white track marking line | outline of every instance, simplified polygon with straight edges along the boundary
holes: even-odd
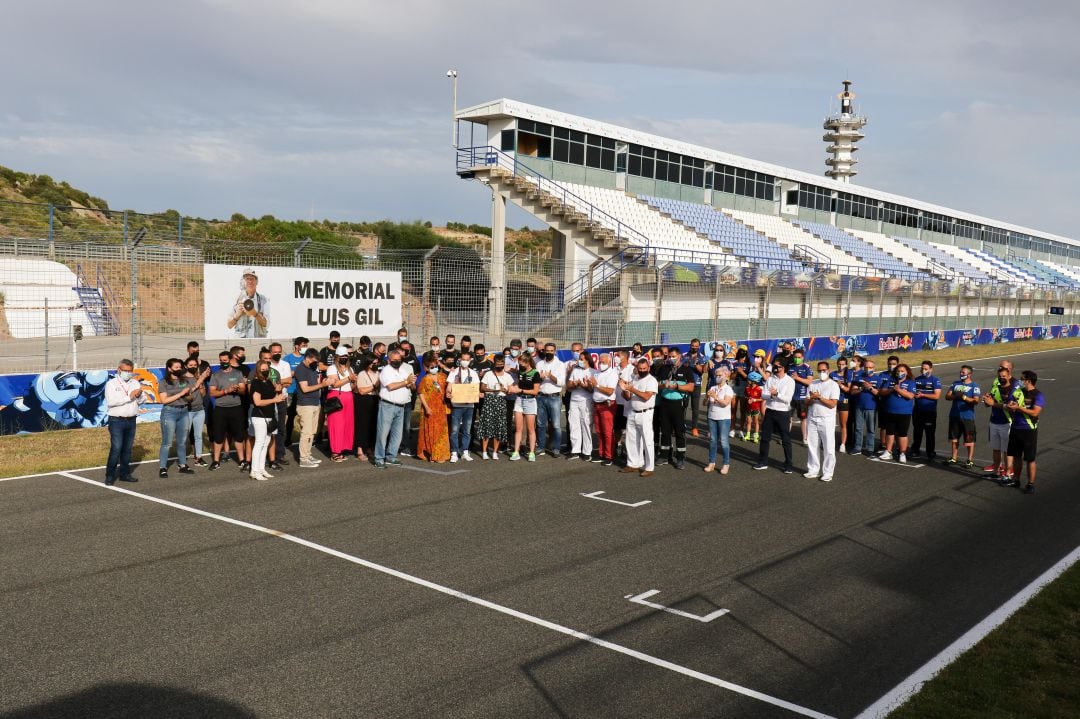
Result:
[[[916,463],[902,463],[896,460],[884,460],[876,456],[874,457],[867,457],[867,460],[884,464],[895,465],[899,467],[905,467],[911,469],[916,469],[924,467],[924,464]]]
[[[437,470],[403,463],[399,468],[401,469],[426,473],[445,476],[450,476],[468,473],[469,470],[462,469],[445,471],[447,470]]]
[[[712,622],[711,621],[730,612],[730,610],[722,608],[709,613],[705,615],[698,615],[681,610],[671,608],[661,604],[647,601],[648,598],[660,593],[660,590],[649,590],[637,595],[626,595],[625,598],[631,602],[704,623]]]
[[[1004,622],[1044,587],[1080,560],[1080,547],[1077,547],[989,615],[969,630],[890,691],[861,712],[855,719],[875,719],[886,716],[920,691],[924,684]]]
[[[1020,352],[1009,354],[962,360],[953,360],[949,361],[935,362],[934,366],[943,365],[971,363],[1003,358],[1008,359],[1030,355],[1058,352],[1072,351],[1076,352],[1080,348],[1076,347],[1059,348],[1026,352]],[[932,351],[926,351],[930,352],[929,357],[932,358]]]
[[[401,571],[330,548],[290,534],[115,486],[107,486],[98,481],[85,478],[69,472],[57,472],[56,474],[98,487],[265,534],[297,544],[352,563],[441,593],[621,654],[638,660],[789,711],[804,716],[820,719],[834,719],[827,715],[757,691],[641,652],[541,618],[530,615],[519,611]]]
[[[598,496],[607,493],[604,491],[596,491],[591,493],[580,493],[581,496],[588,498],[620,505],[633,508],[637,508],[651,503],[651,500],[644,500],[634,503],[629,503]]]

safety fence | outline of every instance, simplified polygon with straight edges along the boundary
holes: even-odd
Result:
[[[562,345],[579,340],[591,346],[687,341],[694,336],[751,338],[929,331],[1045,324],[1052,306],[1062,310],[1052,321],[1068,324],[1080,321],[1080,297],[1065,292],[1022,288],[1004,284],[969,284],[782,272],[636,259],[614,268],[608,260],[581,267],[510,254],[505,257],[505,326],[490,326],[491,260],[487,253],[458,247],[364,253],[359,248],[319,243],[251,243],[187,237],[183,245],[148,240],[133,227],[127,245],[0,237],[0,373],[114,367],[119,358],[130,357],[143,366],[157,366],[182,352],[188,340],[204,339],[203,264],[362,270],[389,270],[402,273],[402,322],[421,348],[431,335],[469,335],[475,341],[500,350],[512,337],[550,339]],[[292,337],[273,337],[289,347]],[[312,336],[313,345],[326,339]]]

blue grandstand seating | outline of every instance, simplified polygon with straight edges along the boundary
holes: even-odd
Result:
[[[859,238],[833,226],[801,220],[793,220],[792,224],[812,233],[824,240],[888,275],[914,280],[934,280],[932,276],[888,254],[879,248]]]
[[[708,238],[726,251],[744,258],[765,270],[791,270],[801,268],[803,263],[793,258],[790,251],[758,232],[710,206],[691,202],[639,195],[639,199]]]
[[[1015,278],[1021,282],[1031,284],[1046,284],[1046,282],[1038,277],[1035,273],[1000,258],[994,254],[970,248],[962,248],[969,254],[982,260],[990,264],[1010,277]]]
[[[988,281],[992,279],[989,275],[977,268],[963,262],[957,258],[943,251],[931,243],[918,239],[902,237],[894,237],[893,239],[925,255],[939,265],[956,273],[960,276],[982,281]]]

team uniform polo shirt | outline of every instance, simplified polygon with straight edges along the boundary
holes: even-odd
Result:
[[[805,361],[800,364],[795,364],[794,361],[788,366],[788,376],[792,377],[793,381],[797,377],[804,379],[810,379],[813,375],[813,371]],[[793,401],[799,401],[804,400],[808,393],[808,385],[795,381],[795,391]]]
[[[937,376],[932,374],[927,376],[920,375],[914,379],[915,387],[915,392],[931,394],[941,389],[941,382]],[[937,400],[929,399],[920,397],[915,399],[915,411],[922,412],[935,412],[937,408]]]
[[[213,374],[210,379],[210,387],[215,387],[220,390],[227,390],[234,386],[245,382],[245,378],[238,368],[230,368],[226,370],[221,370]],[[238,407],[243,403],[239,394],[226,394],[216,398],[215,402],[215,406],[220,407]]]
[[[949,388],[954,397],[950,411],[950,417],[962,420],[975,420],[975,405],[964,401],[960,396],[978,400],[983,396],[979,385],[974,382],[966,383],[961,381],[957,381]]]
[[[852,382],[854,371],[850,369],[845,369],[842,373],[838,370],[834,370],[829,373],[829,378],[833,381],[837,383],[838,387],[842,384],[849,384]],[[839,399],[842,402],[849,401],[851,397],[850,393],[846,392],[841,389]]]
[[[853,374],[852,382],[860,387],[861,391],[855,394],[857,409],[866,410],[877,410],[876,398],[870,389],[876,385],[876,374],[865,370],[859,370]],[[864,381],[870,383],[870,386],[862,385]]]
[[[904,379],[892,381],[891,386],[892,391],[883,400],[883,409],[887,414],[908,415],[912,415],[914,408],[914,399],[908,399],[900,395],[896,390],[898,388],[910,393],[915,391],[916,382],[908,377]]]

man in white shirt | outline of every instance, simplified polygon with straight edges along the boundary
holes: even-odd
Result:
[[[107,382],[105,388],[105,399],[108,410],[108,425],[110,437],[110,448],[106,469],[105,483],[110,486],[114,485],[116,480],[137,483],[137,479],[131,476],[130,459],[140,405],[146,401],[140,380],[135,377],[133,362],[129,359],[122,359],[119,364],[116,375]]]
[[[626,444],[628,463],[620,472],[625,473],[639,472],[642,477],[652,476],[654,472],[655,454],[653,442],[653,416],[658,388],[658,381],[650,372],[650,361],[643,357],[638,360],[632,381],[620,380],[619,386],[626,402],[627,414]]]
[[[832,480],[835,464],[835,432],[837,407],[840,397],[840,387],[829,375],[829,362],[822,361],[817,364],[817,377],[809,386],[806,400],[807,416],[808,470],[804,476],[811,479],[820,477],[821,481],[827,482]]]
[[[779,431],[784,452],[785,461],[782,469],[785,474],[793,474],[792,457],[792,447],[790,433],[790,404],[795,391],[795,381],[787,375],[787,366],[777,361],[772,367],[772,374],[765,382],[763,393],[765,411],[762,422],[758,461],[753,469],[762,470],[767,468],[773,430]]]
[[[555,343],[547,343],[536,365],[541,381],[537,405],[536,432],[537,437],[536,454],[540,456],[546,449],[551,457],[560,457],[562,435],[561,422],[561,403],[560,396],[566,381],[566,368],[565,363],[557,359],[556,347]],[[551,449],[547,450],[548,429],[551,425]]]
[[[388,354],[389,363],[379,371],[380,386],[379,395],[379,408],[376,429],[376,440],[374,466],[381,469],[388,465],[401,465],[397,457],[404,426],[406,409],[412,396],[413,370],[411,366],[403,363],[403,354],[398,348]]]
[[[471,431],[475,410],[475,403],[454,400],[454,387],[459,384],[469,384],[480,385],[480,375],[471,367],[472,355],[471,351],[463,350],[457,361],[458,366],[449,372],[447,382],[447,391],[452,407],[450,426],[451,463],[456,463],[460,458],[466,461],[473,461],[469,452],[471,444]]]
[[[580,353],[568,372],[566,385],[569,391],[569,403],[567,413],[570,440],[569,459],[573,459],[577,456],[586,461],[591,460],[592,450],[592,406],[593,384],[592,369],[589,365],[589,361],[581,358],[584,353]]]

